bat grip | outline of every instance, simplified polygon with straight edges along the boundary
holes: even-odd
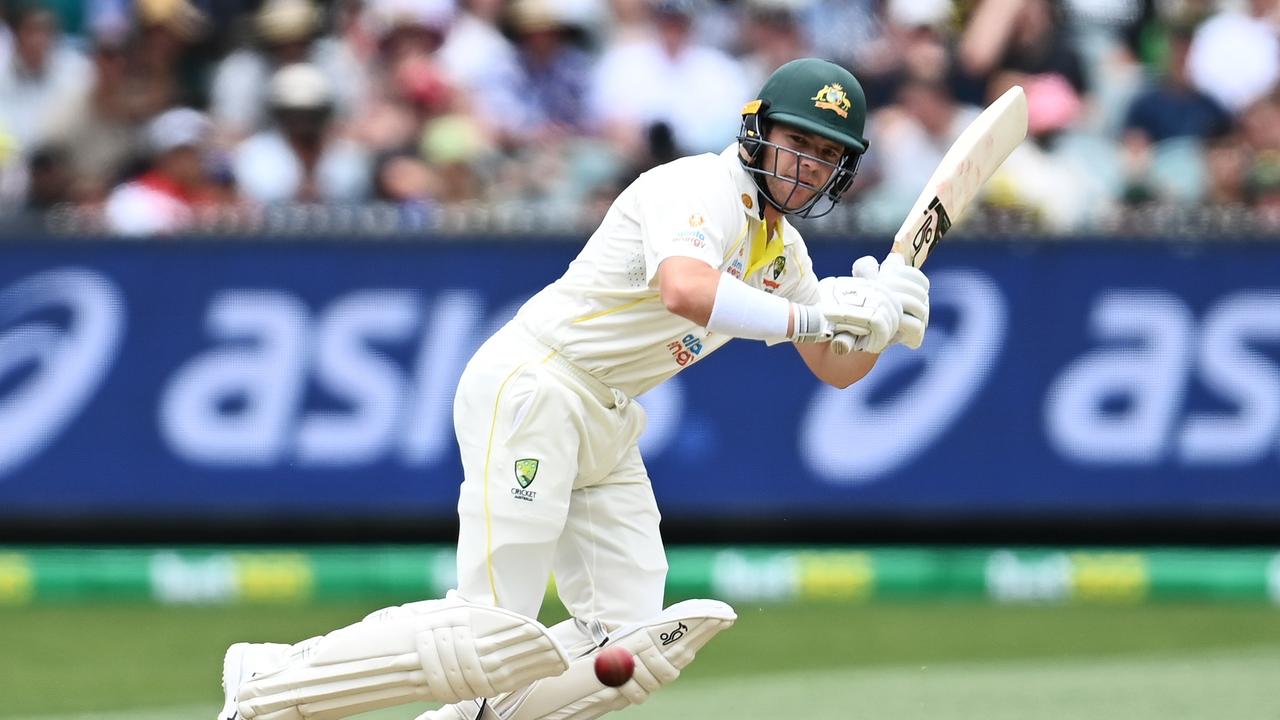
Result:
[[[831,341],[831,348],[834,353],[839,356],[843,356],[849,354],[854,348],[856,337],[848,332],[840,332]]]

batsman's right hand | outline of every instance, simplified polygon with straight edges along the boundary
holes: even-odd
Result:
[[[852,276],[875,282],[896,298],[901,306],[900,324],[890,343],[900,343],[911,349],[917,349],[921,346],[929,320],[929,299],[930,281],[921,270],[907,265],[901,255],[892,252],[884,261],[878,264],[872,256],[863,257],[853,264]]]
[[[903,315],[903,307],[899,298],[880,283],[877,277],[844,276],[823,278],[819,283],[820,307],[833,302],[845,310],[856,309],[865,318],[863,332],[853,332],[838,328],[835,333],[848,332],[858,338],[854,346],[858,350],[871,353],[880,353],[891,343],[898,332]]]

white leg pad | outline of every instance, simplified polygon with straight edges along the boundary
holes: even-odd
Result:
[[[672,682],[711,638],[734,623],[736,615],[729,605],[715,600],[691,600],[672,605],[654,619],[623,628],[612,634],[606,646],[622,646],[631,651],[636,659],[635,673],[630,681],[615,689],[602,685],[594,675],[595,649],[574,659],[565,673],[538,681],[524,690],[493,698],[487,704],[485,716],[477,717],[479,706],[476,702],[465,702],[423,714],[419,720],[593,720],[608,712],[644,702],[652,692]]]
[[[334,720],[365,711],[415,701],[432,701],[450,703],[512,691],[537,680],[564,672],[569,664],[566,652],[540,623],[507,610],[450,599],[413,603],[378,611],[358,623],[291,647],[285,666],[258,674],[239,685],[235,703],[241,720]]]

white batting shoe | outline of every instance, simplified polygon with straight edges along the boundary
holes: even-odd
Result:
[[[231,644],[224,655],[222,681],[224,692],[224,705],[218,715],[216,720],[240,720],[237,704],[237,696],[240,686],[255,675],[282,667],[286,662],[290,645],[275,643],[242,643]]]

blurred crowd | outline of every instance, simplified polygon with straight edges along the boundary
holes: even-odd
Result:
[[[862,79],[870,106],[870,149],[855,187],[855,209],[871,227],[895,227],[957,133],[990,101],[1015,82],[1028,92],[1031,136],[989,186],[988,203],[1022,210],[1046,231],[1088,231],[1123,209],[1170,205],[1241,210],[1280,221],[1280,0],[367,0],[0,0],[0,217],[37,217],[54,208],[77,207],[95,213],[109,231],[137,235],[182,232],[214,214],[247,213],[288,203],[352,205],[377,202],[419,215],[466,204],[519,203],[572,217],[594,218],[638,172],[683,154],[722,150],[737,134],[740,108],[774,68],[795,57],[816,55],[842,63]]]

